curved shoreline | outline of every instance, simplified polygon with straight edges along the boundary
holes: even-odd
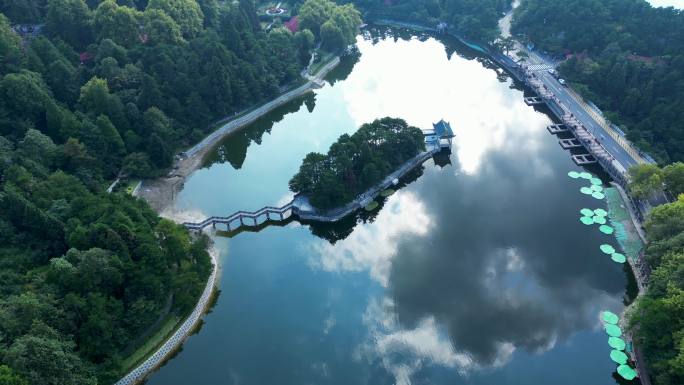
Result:
[[[305,70],[302,75],[307,80],[305,84],[287,92],[237,118],[228,121],[190,149],[181,153],[185,155],[178,158],[174,165],[172,173],[166,177],[140,182],[133,195],[146,201],[162,216],[174,201],[176,193],[187,177],[201,166],[201,162],[206,153],[219,141],[225,137],[240,130],[280,106],[325,85],[323,78],[340,63],[340,57],[336,56],[333,60],[325,65],[314,75],[309,75]],[[178,350],[195,329],[199,322],[205,314],[215,289],[218,288],[220,265],[217,251],[213,250],[209,252],[211,257],[213,268],[204,290],[192,312],[165,342],[151,355],[113,385],[132,385],[141,383],[154,371],[160,367],[172,354]],[[170,215],[164,215],[175,221]]]
[[[168,357],[174,353],[192,333],[198,323],[204,315],[212,297],[212,294],[217,286],[217,279],[219,268],[218,252],[214,251],[209,253],[211,257],[213,268],[204,290],[196,306],[193,311],[168,339],[150,356],[144,361],[114,384],[117,385],[131,385],[140,383],[150,374],[164,363]]]
[[[144,199],[161,215],[172,206],[177,194],[188,177],[201,166],[204,156],[221,140],[227,136],[239,131],[273,110],[324,85],[324,77],[340,63],[340,57],[337,56],[319,70],[316,75],[308,75],[305,70],[302,76],[307,80],[304,84],[283,94],[272,100],[251,110],[243,115],[228,121],[207,136],[201,141],[189,149],[178,154],[172,170],[167,176],[143,181],[135,196]]]

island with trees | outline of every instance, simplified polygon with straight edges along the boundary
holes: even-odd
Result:
[[[423,132],[418,128],[408,125],[404,120],[386,117],[363,125],[352,135],[342,135],[330,148],[327,154],[311,153],[305,157],[299,171],[291,180],[289,185],[292,192],[305,195],[315,208],[322,211],[334,209],[346,205],[377,184],[401,166],[426,150]]]

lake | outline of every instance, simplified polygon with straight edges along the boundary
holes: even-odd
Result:
[[[403,181],[403,187],[372,214],[360,213],[336,225],[304,225],[297,222],[215,239],[222,261],[220,297],[199,333],[188,340],[179,354],[149,378],[150,385],[315,384],[499,384],[602,385],[616,383],[608,343],[599,316],[601,310],[622,311],[628,279],[625,268],[601,253],[598,246],[615,240],[579,222],[580,208],[605,208],[605,202],[579,193],[582,183],[567,176],[569,170],[581,171],[544,127],[552,123],[548,116],[523,103],[523,93],[500,69],[454,42],[384,29],[367,31],[358,40],[359,58],[348,58],[330,77],[327,86],[274,112],[244,130],[224,140],[188,180],[178,198],[176,208],[204,215],[228,215],[238,210],[253,210],[290,201],[288,184],[307,152],[324,152],[341,134],[354,132],[359,125],[386,116],[399,117],[424,130],[442,118],[451,123],[456,135],[451,156],[429,161]]]

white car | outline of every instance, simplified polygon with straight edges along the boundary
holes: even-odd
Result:
[[[554,76],[558,75],[557,74],[557,71],[554,69],[548,69],[548,73]]]
[[[566,85],[566,81],[563,79],[558,79],[558,82],[562,85]]]

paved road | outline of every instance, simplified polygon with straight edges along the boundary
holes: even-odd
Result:
[[[626,170],[635,165],[647,162],[629,144],[624,138],[619,136],[616,132],[605,127],[607,124],[604,118],[595,111],[585,102],[572,91],[565,86],[561,85],[555,77],[548,72],[547,68],[553,68],[553,63],[549,63],[534,52],[528,51],[530,65],[535,66],[540,69],[536,72],[539,79],[571,112],[585,127],[611,154]]]

